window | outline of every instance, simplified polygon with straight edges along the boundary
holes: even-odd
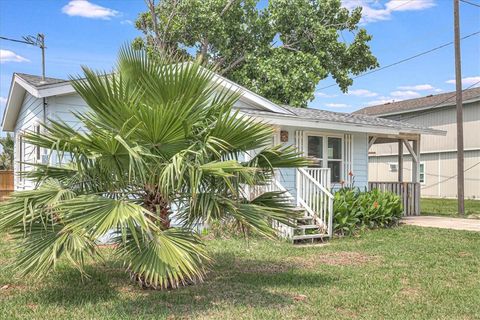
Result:
[[[338,137],[314,135],[307,136],[307,155],[309,159],[313,161],[312,167],[317,167],[330,168],[331,172],[331,182],[341,182],[343,175],[342,171],[343,165],[343,142],[342,138]]]
[[[319,136],[308,136],[308,156],[314,163],[313,167],[323,167],[323,137]]]
[[[398,164],[396,163],[389,163],[389,171],[392,172],[398,172]]]
[[[424,163],[420,163],[419,178],[419,182],[423,184],[425,183],[425,165]]]
[[[39,161],[41,160],[41,148],[38,146],[36,146],[36,160]],[[40,134],[40,125],[36,125],[38,126],[35,126],[35,133]]]
[[[341,182],[342,155],[342,139],[335,137],[328,137],[328,166],[331,170],[331,182]]]
[[[14,174],[16,174],[18,183],[20,184],[24,182],[23,176],[21,174],[24,170],[24,163],[23,165],[24,157],[24,143],[22,134],[19,134],[18,139],[18,171]]]

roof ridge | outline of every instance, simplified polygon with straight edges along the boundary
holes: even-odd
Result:
[[[402,113],[420,110],[448,105],[455,101],[454,97],[443,100],[446,96],[454,95],[455,91],[446,92],[437,94],[432,94],[420,97],[397,101],[389,102],[382,104],[367,106],[353,112],[355,114],[370,115],[370,116],[391,114],[396,113]],[[465,89],[462,92],[462,96],[465,101],[477,98],[480,98],[480,87],[475,87],[471,88]]]

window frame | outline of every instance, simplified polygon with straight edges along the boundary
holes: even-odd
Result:
[[[331,183],[340,183],[345,180],[345,176],[344,167],[345,163],[344,140],[344,134],[339,134],[323,132],[317,132],[306,131],[304,134],[304,155],[308,157],[308,137],[313,136],[322,137],[322,151],[321,168],[328,168],[328,161],[335,162],[339,162],[340,166],[340,174],[339,181],[332,181],[333,176],[331,173]],[[340,148],[341,158],[335,159],[329,159],[328,154],[328,138],[336,138],[340,139]]]
[[[425,162],[420,162],[419,167],[418,178],[418,182],[423,185],[427,184],[426,183],[426,166]],[[423,176],[423,182],[422,179],[422,174]],[[423,171],[422,169],[423,166]]]

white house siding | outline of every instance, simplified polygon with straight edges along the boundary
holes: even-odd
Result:
[[[456,111],[454,106],[386,117],[390,119],[403,121],[426,127],[447,131],[446,136],[421,135],[421,152],[420,161],[425,164],[426,176],[421,191],[422,196],[429,197],[440,197],[455,198],[457,194],[456,177],[457,172],[456,133]],[[464,132],[465,166],[465,197],[480,199],[480,138],[479,134],[480,122],[480,101],[464,104]],[[397,181],[398,173],[389,171],[389,163],[397,163],[398,143],[374,145],[370,148],[369,166],[370,181]],[[407,151],[404,147],[404,181],[411,181],[411,161]]]
[[[35,127],[43,121],[44,108],[43,103],[43,99],[36,98],[28,93],[26,93],[20,110],[14,131],[16,142],[15,146],[14,159],[15,166],[14,167],[15,178],[14,183],[15,190],[29,189],[33,188],[33,183],[19,176],[19,171],[27,171],[32,169],[32,165],[24,165],[20,163],[20,152],[22,152],[22,162],[34,163],[37,161],[36,156],[36,151],[35,147],[29,144],[19,144],[22,133],[29,131],[33,131]]]
[[[447,198],[456,198],[457,192],[457,169],[456,152],[439,152],[437,153],[429,153],[421,155],[421,163],[424,164],[425,176],[425,181],[421,185],[421,191],[422,197]],[[480,150],[475,151],[465,151],[465,197],[472,199],[480,199]],[[369,177],[371,181],[397,181],[398,173],[390,171],[389,163],[397,163],[397,156],[392,156],[370,157],[369,166]],[[406,182],[411,181],[412,171],[411,156],[404,156],[404,168],[403,175]]]
[[[56,96],[49,98],[48,104],[47,119],[60,120],[64,122],[70,126],[76,129],[83,130],[82,123],[75,117],[74,113],[85,113],[88,109],[86,102],[77,94],[69,94],[67,95]]]

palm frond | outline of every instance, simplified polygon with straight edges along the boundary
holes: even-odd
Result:
[[[143,286],[157,288],[177,288],[182,285],[186,285],[192,283],[202,282],[206,271],[206,265],[210,260],[204,246],[198,237],[192,233],[181,229],[172,228],[170,229],[146,234],[142,237],[139,246],[132,236],[128,237],[126,242],[122,242],[118,239],[121,244],[119,252],[136,281],[140,282]]]

